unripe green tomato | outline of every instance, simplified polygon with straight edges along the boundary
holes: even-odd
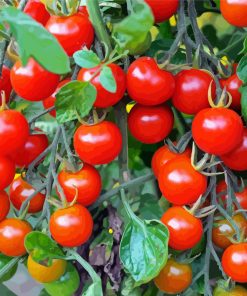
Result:
[[[233,289],[232,289],[228,291],[223,288],[219,286],[216,287],[213,292],[213,296],[245,296],[247,295],[247,291],[244,287],[236,285]]]
[[[59,279],[53,282],[47,283],[44,284],[45,290],[52,296],[56,296],[60,295],[65,296],[69,296],[73,295],[76,290],[77,290],[79,286],[80,280],[78,273],[76,269],[71,263],[67,264],[67,269],[63,276]]]
[[[149,49],[150,46],[152,41],[151,33],[149,31],[146,37],[146,38],[143,43],[139,44],[134,44],[136,45],[131,44],[128,48],[127,46],[126,49],[129,50],[129,54],[132,55],[140,55],[142,54]]]
[[[8,271],[0,278],[0,282],[3,282],[8,280],[12,278],[16,272],[17,268],[17,264]],[[3,267],[13,259],[13,257],[9,257],[2,254],[0,254],[0,272]]]

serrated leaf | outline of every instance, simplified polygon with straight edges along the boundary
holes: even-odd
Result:
[[[245,57],[242,57],[238,65],[237,70],[237,74],[240,80],[242,80],[245,84],[247,81],[247,56],[243,56]]]
[[[59,74],[64,74],[70,72],[70,65],[69,58],[63,49],[54,36],[47,31],[43,26],[34,20],[29,16],[21,11],[13,7],[6,7],[0,11],[0,18],[2,23],[7,23],[12,34],[15,38],[18,44],[20,57],[24,67],[27,63],[29,58],[32,57],[40,64],[46,69],[51,72]]]
[[[110,68],[106,66],[101,70],[100,74],[99,79],[102,86],[108,91],[112,93],[115,93],[117,89],[117,87],[115,79],[112,72],[111,68]]]
[[[92,107],[95,101],[97,93],[96,89],[91,83],[87,82],[76,81],[72,81],[65,85],[60,90],[56,95],[56,100],[55,104],[56,110],[56,116],[58,123],[62,123],[77,119],[79,115],[79,117],[83,118],[88,114]]]
[[[241,112],[244,119],[247,124],[247,86],[245,86],[241,88]]]
[[[93,51],[89,50],[81,50],[76,52],[75,52],[73,56],[74,59],[76,64],[80,67],[90,69],[88,68],[93,68],[99,65],[101,61],[100,60],[98,56]]]

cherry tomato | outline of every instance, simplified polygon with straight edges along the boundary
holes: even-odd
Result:
[[[14,218],[10,218],[3,220],[0,224],[0,252],[7,256],[21,256],[27,253],[24,244],[25,236],[32,231],[32,228],[28,222]]]
[[[235,194],[236,198],[240,205],[243,209],[247,210],[247,187],[246,187],[240,192],[235,192]],[[217,194],[221,194],[219,193],[225,192],[225,194],[223,196],[222,194],[220,195],[220,199],[226,204],[227,196],[227,185],[224,180],[222,180],[217,184],[216,191]]]
[[[203,70],[195,69],[191,69],[189,70],[183,70],[176,75],[176,82],[175,91],[172,100],[173,105],[181,112],[188,114],[195,114],[205,108],[209,107],[208,94],[208,90],[212,81],[212,97],[215,97],[216,89],[216,85],[210,74]]]
[[[219,286],[216,287],[213,292],[213,296],[245,296],[247,295],[247,291],[244,287],[236,285],[235,287],[230,290],[226,290],[223,288]]]
[[[48,266],[44,264],[41,264],[33,260],[32,256],[30,254],[28,257],[27,264],[27,268],[29,273],[32,277],[32,278],[41,283],[47,283],[55,281],[59,279],[65,272],[67,263],[65,260],[61,259],[53,259],[51,264],[52,265]]]
[[[220,248],[225,249],[233,243],[228,239],[230,238],[228,237],[233,238],[235,234],[235,231],[231,224],[228,220],[225,219],[214,221],[217,226],[213,227],[212,232],[212,239],[215,245]],[[241,231],[244,231],[244,234],[247,235],[247,221],[244,217],[244,216],[240,214],[235,214],[232,218]]]
[[[163,145],[165,146],[160,147],[154,154],[152,158],[152,162],[151,164],[154,175],[158,178],[160,172],[168,161],[175,158],[180,155],[190,157],[191,155],[191,148],[189,147],[186,148],[184,152],[180,153],[177,153],[173,152],[170,150],[168,145]]]
[[[69,296],[74,295],[74,294],[78,288],[80,283],[80,279],[77,271],[75,267],[70,263],[68,263],[67,266],[66,272],[57,280],[53,282],[44,284],[45,290],[52,296],[59,296],[57,295]]]
[[[0,156],[0,190],[2,190],[9,186],[13,179],[15,175],[15,165],[13,161],[8,158],[4,156]]]
[[[188,288],[191,284],[192,280],[192,269],[190,265],[188,264],[179,263],[172,258],[167,260],[167,262],[165,266],[154,280],[155,285],[159,288],[158,289],[165,293],[170,294],[177,294],[182,292]]]
[[[128,127],[130,131],[134,138],[135,138],[139,141],[147,144],[151,144],[159,142],[166,138],[171,131],[173,127],[174,121],[174,117],[173,113],[169,107],[165,105],[153,106],[143,106],[137,103],[131,110],[128,116]]]
[[[122,136],[120,131],[118,127],[113,123],[108,121],[104,121],[97,124],[91,126],[81,125],[77,130],[74,135],[74,147],[76,152],[81,160],[87,163],[92,165],[105,164],[110,162],[114,160],[119,154],[122,148]]]
[[[223,0],[225,1],[220,1],[220,9],[223,16],[226,20],[228,22],[234,26],[241,27],[247,27],[247,21],[246,17],[247,13],[247,2],[244,0]]]
[[[10,200],[14,207],[19,210],[20,209],[23,202],[31,195],[35,192],[35,190],[30,184],[25,181],[24,181],[22,177],[18,177],[18,178],[14,180],[11,184],[10,189]],[[44,201],[45,199],[45,194],[39,193],[37,193],[34,198],[32,198],[29,204],[28,213],[36,213],[42,210]]]
[[[60,172],[58,176],[58,180],[63,190],[66,197],[67,201],[71,202],[76,197],[76,191],[78,195],[77,198],[77,202],[84,206],[88,206],[95,202],[99,196],[101,191],[102,185],[101,178],[99,172],[92,166],[84,163],[83,168],[76,172],[71,172],[64,170]]]
[[[178,156],[167,163],[162,169],[159,174],[158,180],[160,189],[164,197],[170,202],[176,205],[182,205],[191,204],[195,202],[206,190],[207,186],[207,178],[199,172],[192,167],[191,162],[189,158],[184,156]]]
[[[3,191],[0,191],[0,221],[4,220],[8,214],[10,209],[10,203],[8,195],[5,191],[1,190]]]
[[[55,97],[56,95],[62,87],[63,86],[72,80],[70,79],[66,79],[62,81],[58,84],[57,88],[53,94],[49,97],[43,100],[42,103],[45,109],[48,109],[54,106],[55,105],[56,97]],[[53,117],[56,117],[56,110],[51,110],[53,111],[49,112]]]
[[[187,211],[182,207],[173,206],[166,211],[163,215],[161,220],[168,228],[170,235],[168,245],[172,248],[176,250],[185,250],[193,248],[201,239],[203,234],[203,226],[201,220],[195,217]]]
[[[225,165],[229,167],[230,169],[238,171],[242,171],[247,170],[247,128],[244,128],[244,132],[241,140],[238,146],[233,150],[228,153],[221,156],[221,160],[223,161]]]
[[[87,16],[88,18],[89,16],[89,14],[86,6],[79,6],[78,11],[79,12]]]
[[[4,91],[5,95],[5,99],[7,103],[8,102],[10,97],[10,95],[12,88],[10,78],[10,69],[3,65],[2,69],[2,73],[0,77],[0,104],[2,104],[1,93],[1,91]]]
[[[238,77],[237,74],[233,74],[233,75],[226,79],[221,79],[220,82],[222,88],[224,88],[225,87],[227,91],[231,94],[232,98],[231,108],[237,110],[237,111],[241,109],[241,94],[239,91],[239,90],[243,83]]]
[[[29,134],[29,127],[28,123],[26,119],[20,112],[13,110],[7,110],[0,112],[0,154],[3,155],[10,154],[24,146]]]
[[[224,252],[222,258],[222,266],[224,271],[233,281],[245,283],[247,282],[247,243],[237,243],[239,244],[234,244],[228,247]]]
[[[16,62],[11,70],[11,80],[12,86],[16,93],[22,98],[29,101],[40,101],[50,96],[55,90],[59,82],[59,75],[50,72],[41,67],[34,59],[30,58],[26,66],[22,66],[21,61]]]
[[[56,37],[59,42],[65,51],[71,57],[76,51],[80,50],[85,46],[90,49],[94,39],[94,30],[92,25],[87,15],[79,12],[70,16],[65,17],[59,16],[51,16],[46,25],[47,30]]]
[[[11,155],[11,159],[15,162],[16,165],[23,168],[23,167],[27,168],[29,164],[37,158],[48,146],[48,139],[46,135],[44,134],[30,134],[28,138],[23,147],[18,150]]]
[[[50,224],[50,231],[52,236],[56,242],[65,247],[74,247],[79,246],[86,242],[90,237],[92,233],[93,227],[93,220],[91,215],[89,211],[81,205],[77,204],[76,205],[66,208],[58,210],[51,215]]]
[[[110,92],[105,89],[101,84],[99,77],[100,77],[100,73],[97,74],[91,81],[91,82],[95,87],[97,91],[97,95],[96,100],[94,104],[95,107],[102,108],[107,108],[112,106],[122,99],[124,95],[126,88],[126,77],[124,72],[121,67],[117,65],[112,63],[107,66],[111,69],[113,76],[115,79],[117,87],[116,92]],[[97,66],[97,67],[89,69],[83,68],[79,71],[77,79],[81,81],[89,81],[96,71],[98,71],[100,66]]]
[[[50,15],[48,11],[46,9],[44,4],[38,0],[29,0],[26,5],[24,9],[24,12],[30,16],[35,20],[45,26],[45,25],[50,17]]]
[[[195,117],[192,123],[192,135],[196,143],[200,149],[208,153],[218,155],[222,155],[227,153],[233,150],[240,144],[243,137],[243,124],[240,116],[235,112],[231,110],[224,108],[207,108],[200,111]]]
[[[141,57],[134,61],[130,66],[127,73],[127,90],[131,98],[139,103],[143,105],[158,105],[166,101],[171,98],[174,92],[175,86],[175,79],[171,73],[160,69],[154,59],[149,57]]]
[[[161,0],[145,0],[145,1],[150,7],[154,16],[156,24],[157,23],[163,22],[169,19],[172,15],[176,13],[178,8],[179,2],[179,0],[171,0],[167,1]]]
[[[0,281],[1,283],[7,281],[13,277],[16,272],[18,264],[17,264],[15,265],[11,268],[11,269],[4,273],[4,274],[1,278],[0,276]],[[14,258],[6,256],[2,254],[0,254],[0,272],[1,270],[1,269],[5,267],[5,265],[6,265]]]

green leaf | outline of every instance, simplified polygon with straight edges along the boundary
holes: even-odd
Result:
[[[154,18],[150,8],[144,1],[134,0],[136,1],[132,1],[133,5],[132,6],[133,10],[132,13],[120,22],[114,25],[113,30],[112,36],[116,43],[118,47],[118,52],[122,52],[128,49],[130,53],[134,55],[136,50],[139,49],[140,44],[145,44],[147,41],[147,37],[150,30],[154,23]]]
[[[86,69],[93,68],[99,65],[101,61],[100,60],[98,56],[93,51],[89,50],[81,50],[76,52],[75,52],[73,56],[76,64],[83,68],[88,68]]]
[[[243,48],[239,53],[239,54],[246,53],[247,53],[247,36],[244,40],[243,44]]]
[[[93,282],[87,289],[86,291],[82,293],[82,296],[103,296],[102,292],[101,281],[96,281],[98,282]]]
[[[245,86],[241,88],[241,112],[243,117],[246,123],[247,121],[247,86]]]
[[[106,66],[101,70],[100,74],[99,79],[102,86],[108,91],[112,93],[115,93],[117,89],[117,87],[115,79],[112,72],[111,68],[110,68]]]
[[[13,7],[6,7],[0,11],[0,16],[1,22],[7,23],[12,34],[15,38],[18,44],[19,48],[19,53],[24,67],[27,63],[29,58],[32,57],[40,64],[46,69],[51,72],[59,74],[64,74],[70,72],[70,67],[69,58],[54,36],[47,31],[42,25],[35,21],[29,16],[21,11]]]
[[[28,253],[32,254],[33,261],[34,260],[38,262],[46,260],[48,260],[48,264],[51,263],[52,259],[61,258],[65,258],[65,256],[61,249],[58,246],[50,237],[43,233],[38,231],[34,231],[25,236],[25,247]]]
[[[146,193],[148,194],[141,195],[140,199],[140,203],[139,210],[140,215],[139,215],[141,219],[145,219],[149,220],[156,219],[160,219],[163,213],[163,211],[161,208],[157,199],[154,195],[150,194]]]
[[[92,107],[95,101],[97,93],[96,89],[93,85],[88,82],[72,81],[61,88],[58,94],[57,92],[55,105],[56,109],[56,117],[58,122],[61,123],[77,119],[79,117],[84,117],[88,114]]]
[[[157,220],[150,220],[142,221],[138,218],[131,220],[125,229],[120,246],[120,258],[125,269],[129,272],[136,283],[136,285],[140,285],[150,281],[157,276],[166,263],[168,256],[168,243],[169,235],[168,230],[164,224]]]
[[[242,57],[238,65],[237,70],[237,74],[240,80],[241,80],[245,83],[247,83],[247,56],[243,56],[245,57]]]
[[[17,296],[17,295],[7,288],[5,285],[1,284],[0,285],[1,296]]]

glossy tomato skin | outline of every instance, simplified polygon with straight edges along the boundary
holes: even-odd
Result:
[[[0,156],[0,190],[2,190],[8,187],[14,178],[15,174],[15,165],[13,161],[7,157],[3,156]]]
[[[48,139],[46,135],[44,134],[30,134],[28,138],[23,147],[18,150],[11,155],[11,158],[15,163],[18,167],[27,168],[29,164],[37,158],[48,146]]]
[[[247,2],[244,0],[223,0],[225,1],[220,1],[220,9],[223,16],[226,20],[228,22],[234,26],[241,27],[247,27],[247,21],[246,17],[247,13]]]
[[[164,197],[171,203],[177,205],[182,205],[191,204],[195,202],[206,190],[207,186],[207,178],[203,175],[194,169],[191,164],[190,158],[183,156],[177,156],[177,157],[169,161],[163,168],[160,172],[158,177],[159,185],[161,191]]]
[[[26,119],[20,112],[13,110],[7,110],[0,112],[0,154],[3,155],[9,155],[15,151],[16,151],[22,147],[25,143],[28,137],[29,133],[29,127],[28,123]]]
[[[10,97],[10,92],[11,94],[12,87],[10,79],[10,69],[3,65],[1,77],[0,75],[0,104],[2,104],[1,93],[1,91],[4,91],[5,93],[5,98],[6,102],[8,102]]]
[[[172,15],[176,13],[178,8],[179,2],[179,0],[171,0],[167,1],[159,0],[145,0],[145,1],[150,7],[154,16],[156,24],[157,23],[163,22],[169,19]]]
[[[173,127],[174,121],[174,116],[172,111],[169,107],[165,105],[153,106],[144,106],[137,103],[131,110],[128,116],[128,127],[130,132],[134,138],[143,143],[150,144],[156,143],[161,141],[166,138],[171,131]]]
[[[244,128],[244,132],[241,141],[237,147],[233,150],[228,153],[221,156],[221,159],[224,163],[227,166],[231,169],[237,171],[242,171],[247,170],[247,128]]]
[[[97,95],[96,100],[94,104],[95,107],[100,108],[106,108],[110,107],[114,105],[119,101],[121,100],[124,95],[126,88],[126,76],[124,72],[121,67],[116,64],[113,64],[113,63],[106,66],[110,68],[115,79],[117,87],[116,92],[114,93],[107,91],[101,84],[99,79],[100,75],[100,73],[97,74],[91,81],[91,82],[95,87],[97,91]],[[93,75],[99,68],[100,66],[97,67],[89,69],[83,68],[79,71],[77,79],[80,81],[89,81]]]
[[[76,205],[70,207],[58,210],[51,215],[50,224],[50,228],[51,234],[55,241],[61,245],[65,247],[76,247],[81,245],[87,241],[90,237],[92,233],[93,227],[93,221],[92,217],[90,213],[86,208],[78,204],[74,204]]]
[[[28,233],[32,231],[32,228],[28,222],[14,218],[10,218],[3,220],[0,224],[0,252],[7,256],[21,256],[27,253],[24,244],[25,237]]]
[[[41,67],[34,59],[30,58],[26,66],[22,66],[21,61],[17,61],[11,70],[11,80],[12,86],[16,93],[22,98],[29,101],[40,101],[46,98],[51,95],[55,90],[59,82],[59,75],[50,72]]]
[[[241,118],[237,113],[232,110],[224,108],[207,108],[200,111],[195,117],[192,123],[192,135],[195,141],[199,148],[205,152],[216,155],[222,155],[228,153],[234,149],[240,144],[243,137],[244,127]]]
[[[228,220],[225,219],[214,221],[217,226],[213,227],[212,232],[212,240],[215,245],[220,248],[225,249],[233,243],[229,240],[229,237],[234,237],[235,231],[231,224]],[[241,231],[243,231],[245,236],[247,235],[247,221],[244,216],[240,214],[235,214],[232,218]]]
[[[201,220],[195,217],[188,212],[182,207],[173,206],[166,211],[163,215],[161,219],[162,223],[164,223],[168,228],[170,235],[168,244],[172,248],[176,250],[186,250],[192,248],[201,240],[203,233],[203,226]]]
[[[222,266],[225,273],[234,281],[242,283],[246,283],[247,281],[247,243],[237,243],[239,244],[234,244],[228,247],[224,252],[222,258]]]
[[[183,70],[176,75],[176,84],[174,94],[172,98],[172,102],[175,107],[181,112],[188,114],[195,114],[204,109],[209,107],[208,94],[208,90],[212,82],[212,97],[215,98],[216,89],[216,85],[210,74],[202,70],[196,69],[191,69],[189,70]]]
[[[10,189],[10,200],[13,205],[16,209],[20,210],[22,204],[29,196],[35,192],[35,189],[21,177],[16,178],[11,184]],[[42,210],[45,198],[45,194],[41,193],[37,193],[34,198],[32,198],[29,204],[28,213],[36,213]]]
[[[60,44],[68,55],[71,56],[77,51],[82,49],[85,45],[88,48],[90,48],[93,42],[94,38],[94,30],[92,25],[88,17],[83,13],[79,13],[81,12],[66,17],[58,16],[51,16],[46,25],[46,29],[52,34],[56,37]]]
[[[81,125],[77,130],[74,135],[74,147],[76,152],[81,160],[89,164],[93,165],[106,164],[114,160],[119,154],[122,148],[122,136],[120,131],[118,127],[113,123],[108,121],[104,121],[94,125],[89,126]]]
[[[83,167],[79,171],[75,172],[70,172],[63,169],[58,175],[58,180],[63,190],[66,197],[67,201],[72,202],[76,195],[76,188],[78,191],[77,202],[84,206],[88,206],[95,202],[99,196],[102,188],[102,184],[101,177],[98,171],[92,166],[87,164],[83,164]]]
[[[10,203],[8,195],[5,191],[1,190],[0,193],[0,221],[3,221],[5,219],[9,212],[10,208]]]
[[[219,286],[216,287],[213,292],[213,296],[243,296],[247,295],[247,291],[244,287],[236,285],[235,286],[235,287],[230,290],[226,290]]]
[[[160,273],[154,280],[155,285],[159,288],[159,290],[167,294],[177,294],[182,292],[187,289],[190,285],[192,281],[192,269],[190,265],[188,264],[179,263],[172,258],[167,260],[167,262],[165,266],[161,271]]]
[[[127,90],[131,98],[137,102],[143,105],[148,105],[148,106],[161,104],[171,98],[174,92],[175,86],[175,79],[171,73],[160,69],[154,59],[149,57],[141,57],[134,61],[130,66],[127,73]]]
[[[52,95],[42,101],[42,103],[45,109],[48,109],[54,106],[55,106],[56,97],[55,97],[56,95],[63,86],[71,81],[71,79],[65,79],[59,83],[56,89]],[[56,117],[56,110],[52,110],[52,111],[48,113],[54,117]]]
[[[178,156],[185,156],[190,157],[191,155],[191,148],[189,147],[186,148],[184,152],[180,153],[177,153],[173,152],[170,150],[168,145],[163,145],[165,146],[160,147],[154,154],[152,158],[151,166],[155,176],[158,178],[160,172],[163,168],[166,163],[170,160],[173,159]]]
[[[44,4],[38,0],[29,0],[26,5],[24,9],[24,12],[30,16],[35,20],[45,26],[45,25],[50,17],[50,15],[48,11],[46,9]]]
[[[241,108],[241,94],[239,90],[243,83],[238,77],[236,73],[226,79],[221,79],[220,82],[222,88],[226,87],[226,91],[228,91],[232,97],[232,102],[230,106],[233,109],[239,111]]]

